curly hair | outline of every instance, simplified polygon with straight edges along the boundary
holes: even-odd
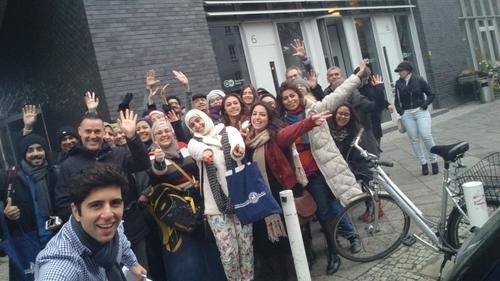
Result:
[[[240,112],[239,116],[241,117],[243,115],[244,105],[241,98],[239,94],[231,93],[230,93],[223,98],[222,103],[222,113],[224,121],[224,123],[226,126],[231,125],[230,119],[227,113],[225,108],[225,104],[228,98],[233,97],[237,99],[240,104],[241,109]]]
[[[264,108],[266,110],[268,119],[267,129],[271,138],[275,137],[277,133],[283,126],[283,122],[279,115],[277,111],[272,109],[266,102],[264,102],[260,101],[253,105],[251,109],[252,114],[255,108],[255,107],[260,106]]]

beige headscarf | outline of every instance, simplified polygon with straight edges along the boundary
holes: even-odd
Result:
[[[173,137],[172,141],[169,145],[168,147],[161,147],[161,148],[165,154],[166,159],[179,158],[179,151],[176,138],[175,136],[175,132],[170,122],[165,120],[159,120],[154,123],[152,127],[151,132],[153,143],[152,149],[160,147],[159,146],[156,142],[155,135],[156,129],[157,131],[160,126],[165,126],[169,127],[173,135]]]

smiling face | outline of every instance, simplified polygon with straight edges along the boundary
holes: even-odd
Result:
[[[119,146],[123,146],[126,145],[126,137],[124,132],[119,128],[115,128],[114,133],[115,133],[114,138],[115,144]]]
[[[121,192],[121,188],[118,186],[111,185],[102,187],[96,188],[85,198],[78,208],[73,202],[71,206],[73,216],[81,225],[84,231],[100,244],[103,244],[112,240],[122,219],[124,207]]]
[[[261,132],[267,128],[269,122],[269,118],[267,110],[262,106],[260,105],[256,105],[258,106],[255,106],[252,112],[251,119],[251,123],[253,128],[255,129],[256,133],[260,133]]]
[[[208,106],[207,99],[203,97],[199,97],[192,101],[192,108],[194,108],[202,111],[206,113],[208,113]]]
[[[141,142],[145,143],[151,140],[151,128],[147,122],[142,120],[142,121],[137,122],[136,127],[136,132],[139,137],[141,141]]]
[[[63,137],[62,138],[60,144],[60,145],[62,152],[67,152],[73,148],[78,142],[78,139],[75,137],[71,135],[67,135]]]
[[[334,85],[337,80],[343,79],[343,75],[342,70],[338,68],[333,68],[335,69],[330,69],[327,73],[327,79],[330,84],[330,85]]]
[[[81,123],[78,129],[79,134],[84,148],[90,151],[96,151],[100,149],[102,145],[103,141],[104,133],[104,127],[102,119],[84,119]]]
[[[171,127],[166,124],[157,124],[159,125],[155,125],[155,129],[154,134],[155,143],[162,148],[166,148],[173,142],[174,136]]]
[[[300,98],[298,94],[294,91],[290,89],[287,89],[283,91],[282,95],[282,99],[283,107],[288,111],[293,111],[298,109],[300,105]]]
[[[167,103],[169,104],[176,114],[180,114],[182,110],[180,104],[178,100],[174,98],[170,98],[172,99],[168,99]]]
[[[202,134],[203,136],[205,129],[205,123],[202,118],[196,116],[192,118],[189,121],[188,127],[195,133]]]
[[[41,145],[36,143],[29,146],[28,147],[25,154],[25,158],[28,163],[32,166],[36,167],[42,165],[45,161],[46,156],[45,155],[45,151]]]
[[[252,105],[255,101],[255,97],[253,93],[251,88],[250,87],[246,87],[243,91],[241,96],[242,98],[243,103],[247,105]]]
[[[339,127],[343,127],[347,125],[349,123],[351,115],[350,109],[346,106],[340,106],[337,110],[335,118],[336,122]]]
[[[216,95],[212,97],[211,97],[209,101],[209,106],[212,108],[217,106],[221,106],[222,104],[222,99],[224,98],[220,97],[222,96]]]
[[[114,146],[114,133],[112,128],[108,126],[107,125],[104,129],[104,131],[103,140],[110,146]]]
[[[230,117],[237,117],[240,115],[241,111],[241,106],[240,102],[237,97],[231,96],[227,98],[226,99],[224,105],[224,112]]]

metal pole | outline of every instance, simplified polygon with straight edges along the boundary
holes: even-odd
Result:
[[[311,278],[309,270],[308,263],[303,242],[301,231],[294,200],[293,193],[291,190],[284,190],[279,193],[282,206],[291,249],[298,281],[311,281]]]

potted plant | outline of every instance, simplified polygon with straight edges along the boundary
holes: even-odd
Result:
[[[478,82],[480,86],[480,99],[482,103],[491,102],[494,98],[493,91],[493,87],[490,82],[493,76],[493,70],[494,68],[490,62],[483,59],[479,61],[478,67],[480,68],[476,72],[478,78]]]

